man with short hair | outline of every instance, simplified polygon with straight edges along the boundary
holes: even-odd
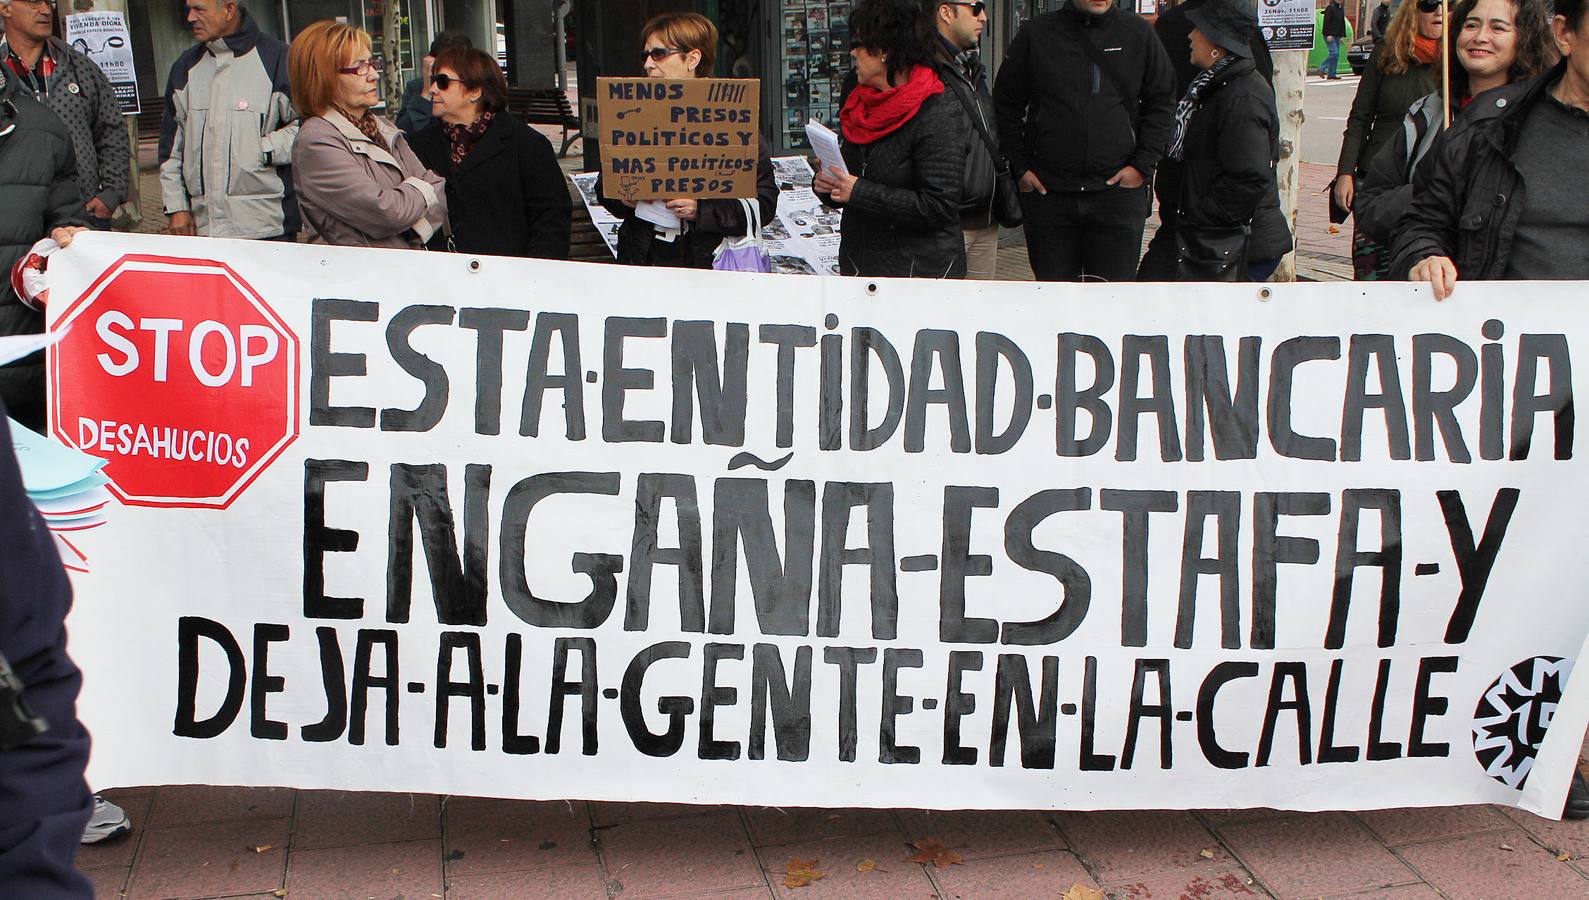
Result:
[[[1161,43],[1143,19],[1107,0],[1072,0],[1059,10],[1030,19],[1014,37],[993,89],[999,145],[1019,183],[1029,259],[1039,281],[1132,281],[1135,275],[1151,199],[1147,185],[1170,139],[1176,102],[1173,69]]]
[[[1492,89],[1476,97],[1415,172],[1413,198],[1393,243],[1392,273],[1431,283],[1437,300],[1449,296],[1458,280],[1589,280],[1589,129],[1589,0],[1555,0],[1554,35],[1564,57],[1556,67],[1535,79]]]
[[[174,62],[168,81],[158,155],[168,233],[237,238],[293,238],[299,229],[299,216],[290,167],[292,146],[298,130],[290,100],[286,44],[260,32],[253,18],[234,0],[186,0],[187,16],[197,43]]]
[[[1372,12],[1370,32],[1376,44],[1383,41],[1392,15],[1390,0],[1381,0]]]
[[[967,257],[967,279],[996,280],[999,225],[994,210],[996,182],[1003,161],[988,144],[996,124],[992,98],[978,51],[980,37],[987,21],[987,7],[984,0],[943,0],[936,5],[935,21],[939,39],[937,49],[937,68],[942,81],[966,112],[969,125],[967,167],[961,204],[961,222]]]
[[[111,84],[97,64],[53,35],[54,5],[50,0],[0,0],[0,62],[28,93],[54,111],[66,127],[73,143],[78,183],[83,187],[90,224],[101,230],[109,230],[114,211],[126,200],[131,173],[129,140]]]
[[[1346,22],[1344,10],[1340,0],[1331,0],[1323,11],[1322,22],[1322,35],[1327,48],[1326,57],[1321,66],[1319,75],[1331,80],[1340,80],[1338,72],[1339,64],[1340,46],[1346,35]]]

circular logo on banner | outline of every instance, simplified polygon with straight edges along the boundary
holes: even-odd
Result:
[[[1501,674],[1482,695],[1475,711],[1473,726],[1475,755],[1489,776],[1514,789],[1521,789],[1552,720],[1574,662],[1559,657],[1539,656],[1522,661]]]

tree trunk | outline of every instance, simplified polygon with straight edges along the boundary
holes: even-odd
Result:
[[[1277,175],[1282,209],[1294,237],[1299,233],[1297,229],[1300,179],[1300,145],[1304,115],[1303,107],[1307,51],[1280,51],[1272,54],[1275,66],[1274,86],[1279,124],[1280,157]],[[1272,280],[1277,281],[1296,281],[1296,254],[1294,250],[1284,257]]]

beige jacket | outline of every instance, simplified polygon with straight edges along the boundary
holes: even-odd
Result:
[[[422,249],[425,241],[444,226],[446,215],[443,178],[425,169],[398,129],[383,118],[376,119],[380,132],[392,148],[391,153],[371,141],[338,111],[328,111],[325,115],[306,119],[293,147],[293,176],[306,231],[312,242],[342,246]]]

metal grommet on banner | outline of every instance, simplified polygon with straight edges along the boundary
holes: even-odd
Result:
[[[1267,301],[1272,299],[1273,294],[1272,289],[1265,287],[1259,290],[1258,297],[1260,301]]]
[[[482,267],[480,260],[476,259],[471,259],[468,264],[468,268],[471,273],[478,273]]]
[[[876,283],[868,283],[866,290],[869,295],[875,295],[878,291],[878,287]]]

